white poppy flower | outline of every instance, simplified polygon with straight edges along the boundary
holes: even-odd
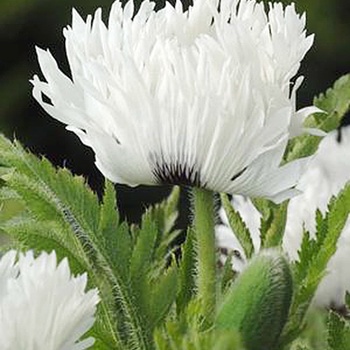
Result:
[[[83,143],[94,150],[97,168],[113,182],[131,185],[168,183],[200,186],[214,191],[266,197],[280,202],[295,193],[294,188],[307,159],[295,161],[283,166],[279,166],[288,140],[303,131],[302,122],[307,115],[319,110],[313,107],[295,111],[295,93],[302,79],[298,78],[292,90],[291,80],[297,73],[301,61],[313,43],[313,36],[306,36],[304,15],[297,15],[293,4],[284,8],[281,3],[271,4],[266,11],[264,5],[252,0],[220,0],[220,11],[217,0],[195,0],[193,7],[184,13],[178,0],[174,8],[168,3],[158,12],[154,12],[154,3],[146,0],[135,16],[132,1],[128,2],[123,10],[119,1],[113,3],[107,26],[102,22],[100,9],[85,21],[73,10],[73,25],[64,30],[67,55],[72,77],[67,77],[61,72],[49,51],[37,49],[40,66],[46,82],[35,76],[33,82],[33,96],[51,116],[67,125],[67,129],[78,135]]]
[[[342,128],[342,141],[337,143],[335,131],[326,136],[322,141],[316,155],[312,160],[307,170],[300,180],[297,188],[301,190],[302,194],[291,199],[288,209],[288,214],[285,234],[283,244],[284,248],[288,253],[292,259],[297,259],[297,251],[301,245],[303,230],[303,225],[313,238],[315,236],[316,228],[315,215],[316,209],[320,210],[322,214],[326,213],[328,204],[332,196],[336,196],[350,180],[350,127]],[[332,303],[338,305],[343,303],[346,291],[350,291],[350,276],[348,267],[350,254],[350,216],[338,241],[336,252],[329,262],[327,269],[327,274],[323,279],[316,294],[315,299],[318,304],[328,305]]]
[[[298,251],[301,245],[304,226],[314,238],[316,230],[315,213],[318,208],[325,215],[328,203],[333,195],[337,195],[340,191],[350,180],[350,127],[342,128],[342,141],[337,143],[335,131],[331,133],[321,141],[319,148],[299,182],[297,187],[302,193],[290,200],[288,208],[286,228],[283,241],[283,248],[292,260],[298,260]],[[350,277],[348,268],[350,252],[350,217],[342,231],[337,246],[337,251],[328,263],[326,275],[321,282],[316,293],[314,301],[317,305],[329,305],[334,304],[338,306],[344,303],[345,293],[350,290]],[[227,252],[236,251],[233,261],[233,268],[239,272],[244,268],[246,260],[243,249],[229,227],[225,213],[221,210],[220,215],[224,224],[216,226],[216,235],[218,247]],[[261,216],[250,200],[235,195],[231,203],[240,214],[250,230],[256,253],[260,248],[260,238],[259,233]],[[223,254],[220,259],[222,263],[226,260]],[[239,254],[240,259],[236,259]]]
[[[0,261],[0,350],[82,350],[91,347],[95,340],[91,337],[81,340],[82,336],[90,329],[94,322],[94,315],[99,298],[96,288],[85,293],[87,282],[86,274],[74,277],[71,275],[67,259],[63,259],[58,265],[55,253],[43,253],[35,259],[31,251],[24,255],[20,254],[16,263],[16,251],[10,251],[3,256]]]

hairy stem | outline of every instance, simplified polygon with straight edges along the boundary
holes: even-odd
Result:
[[[215,246],[214,223],[215,225],[214,215],[213,192],[203,189],[195,188],[193,189],[194,199],[194,224],[198,249],[198,295],[201,301],[202,315],[204,319],[204,326],[211,326],[214,317],[216,301],[216,253]]]

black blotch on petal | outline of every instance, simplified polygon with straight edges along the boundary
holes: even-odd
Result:
[[[243,174],[247,169],[247,167],[244,168],[236,174],[231,178],[231,181],[234,181],[235,180]]]
[[[165,184],[178,185],[200,187],[204,187],[201,181],[200,176],[200,172],[195,165],[191,165],[183,164],[179,162],[172,162],[168,163],[163,161],[159,162],[157,161],[155,164],[153,171],[152,171],[159,184]]]

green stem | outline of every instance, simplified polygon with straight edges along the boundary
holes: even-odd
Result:
[[[205,325],[210,326],[215,316],[216,294],[216,257],[215,240],[214,227],[215,223],[214,218],[213,192],[198,188],[193,188],[194,200],[194,223],[198,249],[198,295],[201,301],[202,316],[203,316]]]

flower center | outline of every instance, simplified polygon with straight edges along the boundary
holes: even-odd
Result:
[[[156,179],[159,184],[185,185],[193,186],[198,187],[204,187],[201,181],[200,176],[200,172],[198,168],[195,164],[191,165],[177,161],[172,162],[156,161],[154,166],[153,173]]]

